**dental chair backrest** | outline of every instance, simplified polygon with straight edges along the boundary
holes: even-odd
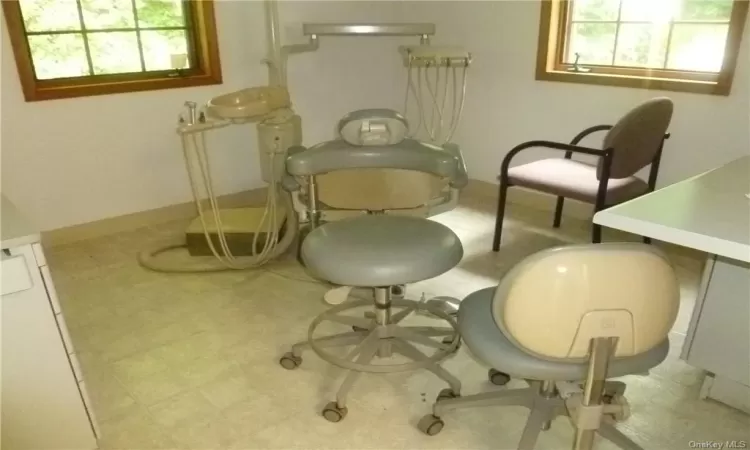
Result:
[[[453,208],[457,199],[458,189],[452,188],[446,178],[430,173],[405,169],[359,168],[334,171],[318,177],[318,194],[321,202],[331,209],[335,210],[392,212],[430,216]],[[352,112],[341,119],[338,125],[338,131],[341,141],[353,146],[391,146],[400,144],[404,152],[421,143],[406,138],[409,130],[407,120],[395,111],[387,109],[366,109]],[[454,146],[452,151],[461,159],[459,149]]]
[[[281,184],[298,200],[295,206],[304,218],[310,211],[316,214],[336,206],[328,204],[321,194],[320,179],[343,172],[356,172],[382,170],[395,170],[433,177],[446,185],[450,191],[459,191],[469,182],[466,171],[458,146],[452,145],[436,146],[404,137],[407,129],[405,119],[392,110],[373,110],[366,112],[357,112],[354,117],[349,116],[340,123],[341,139],[324,142],[311,147],[290,147],[286,161],[286,174]],[[374,207],[373,199],[368,197],[367,184],[359,182],[339,187],[348,193],[353,202],[360,201],[360,210],[369,211],[388,209]],[[311,181],[317,194],[311,196],[302,191],[311,189]],[[394,196],[411,197],[407,192],[394,192]],[[437,200],[446,200],[443,194]],[[331,219],[323,216],[324,222]]]
[[[493,299],[492,312],[496,323],[506,336],[521,349],[542,359],[553,360],[584,361],[588,357],[590,340],[598,338],[618,338],[614,357],[631,356],[647,352],[664,341],[675,321],[679,305],[680,291],[674,270],[663,254],[652,246],[644,244],[614,243],[560,247],[533,254],[514,267],[501,281]]]

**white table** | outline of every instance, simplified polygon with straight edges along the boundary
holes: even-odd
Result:
[[[750,191],[750,156],[745,156],[719,168],[636,199],[599,212],[594,217],[594,223],[702,251],[709,254],[681,357],[690,364],[707,371],[701,394],[750,413],[750,200],[747,196]]]
[[[63,449],[96,449],[97,426],[78,361],[60,307],[41,244],[39,232],[28,223],[11,203],[3,195],[0,205],[0,241],[2,248],[0,271],[2,278],[0,305],[0,339],[1,345],[0,384],[0,423],[0,447],[14,450]]]

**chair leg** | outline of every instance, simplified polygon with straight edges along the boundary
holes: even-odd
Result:
[[[394,347],[394,351],[416,362],[428,359],[428,357],[414,346],[406,341],[397,338],[393,340]],[[460,395],[461,389],[461,384],[458,379],[437,363],[435,363],[426,367],[426,369],[445,382],[449,385],[454,394]]]
[[[553,225],[554,228],[559,228],[561,223],[561,218],[563,209],[564,201],[564,197],[560,196],[557,197],[557,198],[555,211]]]
[[[355,357],[358,364],[367,364],[373,359],[378,352],[381,342],[373,333],[374,338],[363,340],[359,347],[354,349],[350,354],[351,357]],[[346,400],[349,392],[362,373],[355,370],[349,370],[336,395],[336,403],[339,408],[346,408]]]
[[[442,417],[446,412],[458,409],[480,407],[507,406],[522,406],[530,408],[532,407],[537,390],[532,388],[525,388],[521,389],[511,389],[499,391],[476,394],[464,397],[443,400],[436,402],[433,406],[433,414],[437,417]]]
[[[502,230],[508,185],[501,179],[499,190],[498,202],[497,207],[495,228],[492,248],[494,252],[498,252],[500,247]]]
[[[538,408],[533,408],[530,414],[518,445],[518,450],[534,450],[538,437],[543,428],[544,423],[547,421],[547,413],[544,409]]]
[[[315,340],[318,346],[322,348],[341,347],[356,345],[363,341],[368,336],[368,331],[367,330],[359,332],[349,332],[317,338]],[[300,357],[304,351],[310,348],[310,342],[307,340],[294,344],[292,347],[292,354],[295,356]]]

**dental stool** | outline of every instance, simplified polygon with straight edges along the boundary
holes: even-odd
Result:
[[[673,269],[661,252],[649,245],[623,243],[574,246],[545,250],[528,257],[510,271],[496,288],[484,289],[469,295],[460,305],[458,317],[459,327],[465,346],[471,354],[484,364],[528,382],[529,388],[502,390],[452,399],[438,398],[431,414],[422,418],[417,427],[426,434],[434,435],[442,431],[444,414],[456,409],[485,406],[526,406],[531,412],[517,448],[521,450],[533,450],[540,431],[549,429],[553,419],[559,416],[568,416],[575,429],[574,449],[592,449],[595,433],[626,450],[644,450],[615,428],[614,422],[626,419],[629,414],[623,383],[605,381],[609,378],[645,373],[665,359],[669,349],[668,334],[675,321],[679,305],[679,286]]]
[[[468,182],[461,160],[450,150],[405,138],[406,120],[390,111],[373,111],[371,116],[350,117],[340,139],[323,143],[307,149],[293,147],[287,160],[287,175],[283,185],[289,190],[298,190],[300,177],[307,183],[309,221],[312,229],[301,244],[301,257],[307,270],[317,278],[339,285],[372,289],[374,300],[353,300],[331,308],[313,320],[308,330],[308,340],[292,345],[292,350],[281,357],[280,364],[287,369],[294,369],[302,363],[302,351],[310,348],[325,361],[348,370],[334,401],[327,404],[321,414],[329,421],[338,422],[347,415],[346,398],[354,383],[362,372],[384,373],[426,369],[448,383],[452,397],[460,394],[460,382],[438,364],[456,351],[459,344],[456,322],[450,315],[436,308],[412,300],[391,299],[391,288],[436,277],[455,267],[464,255],[460,239],[448,227],[425,218],[382,214],[367,214],[323,224],[319,223],[315,176],[339,170],[360,169],[403,169],[427,173],[446,179],[451,185],[462,187]],[[412,326],[401,323],[415,311],[427,311],[445,326]],[[321,324],[347,327],[348,331],[320,337],[315,332]],[[344,314],[368,306],[373,309],[369,315]],[[337,347],[351,347],[343,356],[329,351]],[[393,354],[404,356],[408,362],[392,361]],[[428,348],[426,353],[416,346]]]

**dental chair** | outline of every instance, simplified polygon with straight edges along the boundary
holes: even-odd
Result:
[[[281,357],[280,364],[287,369],[294,369],[302,363],[302,351],[309,348],[324,360],[348,370],[334,402],[327,403],[321,414],[329,421],[338,422],[347,415],[346,398],[361,372],[382,373],[426,369],[448,383],[451,397],[459,395],[461,383],[438,363],[455,352],[459,344],[455,319],[436,307],[409,300],[392,299],[391,288],[433,278],[455,267],[463,257],[463,248],[456,234],[445,226],[422,217],[370,213],[321,224],[317,176],[345,170],[393,169],[425,173],[445,181],[451,188],[460,189],[468,180],[458,149],[455,145],[440,147],[405,138],[409,126],[402,116],[392,110],[367,110],[353,113],[342,120],[339,127],[341,138],[323,143],[310,148],[296,147],[289,150],[283,184],[290,192],[298,192],[306,185],[307,213],[311,229],[301,244],[300,254],[306,268],[315,277],[338,285],[366,288],[372,291],[374,300],[353,300],[331,308],[313,320],[308,331],[308,340],[292,345],[292,350]],[[409,326],[401,323],[415,311],[425,311],[448,326]],[[320,337],[315,334],[321,324],[347,327],[348,331]],[[369,315],[343,314],[367,306],[373,308]],[[403,363],[389,359],[394,353],[404,356],[409,362]],[[337,347],[352,347],[342,356],[330,350]],[[416,344],[429,349],[427,355]]]
[[[458,322],[465,348],[482,363],[528,382],[529,387],[524,389],[508,389],[451,399],[440,396],[433,407],[433,413],[422,418],[418,425],[419,429],[430,436],[439,433],[444,425],[443,418],[450,411],[462,408],[486,406],[526,406],[531,412],[518,445],[519,450],[533,450],[540,431],[549,429],[556,416],[568,416],[575,429],[573,449],[592,449],[595,433],[626,450],[644,450],[615,428],[613,422],[626,419],[630,409],[623,396],[625,384],[605,381],[609,378],[644,373],[664,360],[669,350],[668,334],[675,320],[679,304],[679,286],[674,271],[661,252],[646,244],[616,243],[564,247],[542,251],[528,257],[510,271],[497,286],[475,292],[463,300],[459,309]]]
[[[454,209],[458,204],[460,188],[445,178],[429,173],[398,168],[394,169],[368,168],[349,168],[316,175],[317,220],[323,223],[366,214],[406,215],[427,218]],[[384,118],[393,118],[403,128],[397,132],[408,133],[408,125],[396,111],[381,109],[365,109],[352,112],[340,120],[336,130],[339,136],[346,134],[348,139],[358,145],[362,145],[360,130],[354,124],[364,120],[373,127],[373,134]],[[292,200],[298,215],[303,221],[310,216],[307,186],[302,184],[300,189],[292,192]],[[339,304],[349,297],[352,286],[341,286],[330,289],[323,298],[330,304]],[[392,286],[391,291],[394,298],[403,298],[406,294],[406,286]],[[454,144],[445,144],[459,159],[461,170],[465,172],[465,167],[461,153]],[[310,230],[304,223],[301,232],[303,236]],[[459,300],[450,298],[450,306]],[[440,302],[427,300],[432,305]]]

